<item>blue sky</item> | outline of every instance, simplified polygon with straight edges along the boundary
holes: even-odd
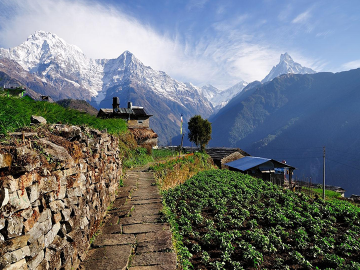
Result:
[[[222,90],[242,80],[249,82],[263,79],[273,66],[277,64],[281,53],[288,52],[296,62],[319,71],[330,71],[335,72],[360,67],[360,1],[356,0],[282,0],[245,0],[109,0],[105,1],[85,0],[0,0],[0,47],[7,48],[19,45],[36,30],[45,30],[56,34],[71,44],[77,45],[90,58],[116,58],[125,50],[131,51],[139,60],[155,69],[164,71],[177,80],[191,82],[196,85],[212,84]]]

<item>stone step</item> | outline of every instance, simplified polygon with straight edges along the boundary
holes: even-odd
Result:
[[[162,222],[162,198],[159,192],[153,173],[149,172],[129,171],[123,181],[125,187],[121,187],[115,200],[112,209],[108,211],[101,233],[92,244],[92,248],[88,253],[86,258],[81,265],[80,269],[120,269],[143,270],[175,270],[177,263],[172,241],[172,235],[169,224]]]

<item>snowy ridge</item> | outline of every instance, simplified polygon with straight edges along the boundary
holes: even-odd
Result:
[[[225,106],[228,102],[245,88],[248,84],[248,83],[244,81],[240,81],[240,82],[233,86],[227,89],[222,91],[211,85],[206,85],[201,88],[201,94],[209,100],[212,104],[216,110],[218,110]]]
[[[8,49],[0,49],[0,58],[7,58],[14,60],[30,73],[35,73],[43,80],[49,82],[64,77],[69,82],[75,86],[79,87],[80,85],[89,90],[92,95],[96,95],[102,84],[102,67],[92,59],[88,59],[80,49],[76,46],[68,44],[62,39],[50,32],[38,31],[28,37],[27,41],[16,47]]]
[[[299,63],[294,62],[290,55],[288,53],[282,54],[281,54],[279,64],[272,68],[270,72],[261,82],[264,83],[272,80],[277,77],[281,75],[290,73],[297,74],[313,74],[317,72],[309,68],[301,66]]]
[[[204,106],[213,111],[212,106],[207,99],[200,95],[201,90],[189,83],[183,83],[175,80],[162,71],[157,71],[139,61],[131,52],[126,51],[115,59],[90,59],[76,46],[68,44],[62,39],[52,33],[43,31],[38,31],[28,37],[27,41],[16,47],[8,49],[0,49],[0,58],[8,58],[15,61],[19,64],[27,71],[39,77],[43,81],[52,84],[60,82],[61,88],[64,83],[68,87],[74,87],[89,91],[91,97],[93,97],[98,104],[105,98],[107,89],[117,86],[129,81],[133,81],[153,91],[160,96],[173,101],[183,106],[187,103]]]

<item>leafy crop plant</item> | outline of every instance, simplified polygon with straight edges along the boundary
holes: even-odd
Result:
[[[178,233],[177,241],[184,247],[183,269],[360,269],[360,208],[345,201],[324,201],[320,199],[315,199],[286,190],[271,183],[236,172],[221,170],[210,170],[199,173],[184,183],[164,192],[164,203],[172,209],[167,213],[171,216],[172,226],[176,226]]]

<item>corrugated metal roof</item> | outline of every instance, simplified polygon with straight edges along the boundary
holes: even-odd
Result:
[[[105,113],[112,113],[113,111],[113,109],[110,109],[102,108],[99,110]]]
[[[225,164],[226,165],[233,168],[237,169],[241,171],[245,171],[252,168],[267,162],[272,160],[270,159],[258,157],[248,156],[246,156],[242,158]]]
[[[133,108],[134,114],[138,116],[151,116],[149,115],[148,115],[144,108],[140,107],[138,108]]]
[[[128,116],[130,113],[130,115],[143,116],[151,116],[153,115],[148,115],[144,108],[140,107],[136,107],[132,109],[128,108],[119,108],[119,109],[116,113],[116,115],[121,116]],[[113,114],[113,109],[103,108],[99,109],[104,113],[107,114]]]
[[[126,115],[130,114],[134,114],[134,111],[132,109],[126,108],[119,108],[119,112],[118,110],[117,114],[128,114]]]

